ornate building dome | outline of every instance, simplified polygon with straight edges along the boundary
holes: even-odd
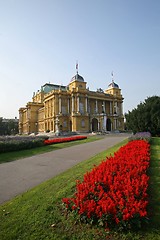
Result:
[[[108,88],[119,88],[118,84],[116,84],[113,80],[108,86]]]
[[[75,76],[73,76],[70,82],[76,81],[83,82],[84,82],[84,78],[77,73]]]

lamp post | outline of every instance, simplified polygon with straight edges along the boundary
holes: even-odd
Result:
[[[30,123],[28,126],[28,134],[30,134]]]
[[[38,123],[36,121],[35,126],[35,136],[36,134],[38,131],[37,132],[38,128],[37,130]]]
[[[102,132],[104,132],[104,105],[102,103]]]
[[[56,116],[55,125],[55,135],[58,136],[60,135],[59,126],[59,121],[58,116]]]
[[[106,130],[106,122],[107,118],[106,115],[104,111],[104,104],[102,104],[102,132],[105,132]]]

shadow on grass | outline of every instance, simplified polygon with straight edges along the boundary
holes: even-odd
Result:
[[[151,147],[151,159],[149,171],[150,180],[149,181],[149,207],[148,205],[149,216],[150,222],[149,220],[150,225],[149,228],[158,229],[160,229],[160,138],[152,138]]]

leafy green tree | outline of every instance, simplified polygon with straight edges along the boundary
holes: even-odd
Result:
[[[2,118],[0,116],[0,135],[2,135]]]
[[[160,135],[160,97],[158,96],[151,96],[153,97],[148,97],[144,102],[137,105],[137,108],[135,108],[131,111],[128,111],[127,115],[126,113],[125,115],[126,119],[126,123],[127,129],[131,130],[134,132],[132,133],[149,131],[153,136],[158,135]]]
[[[14,135],[18,133],[18,121],[15,121],[15,119],[3,119],[1,116],[0,119],[0,135]]]

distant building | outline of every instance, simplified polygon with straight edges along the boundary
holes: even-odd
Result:
[[[62,131],[94,132],[105,131],[120,130],[124,129],[123,102],[123,98],[121,94],[121,90],[117,84],[113,80],[104,91],[100,88],[95,91],[90,91],[89,88],[86,88],[86,83],[83,77],[79,75],[77,70],[76,75],[72,78],[68,86],[57,85],[48,83],[44,84],[38,92],[33,94],[32,101],[27,103],[26,107],[19,108],[19,133],[21,134],[25,133],[25,134],[50,131],[56,132],[57,131]]]
[[[2,123],[8,123],[10,122],[17,123],[18,125],[19,119],[16,119],[18,118],[16,117],[11,119],[1,118],[2,119]]]

